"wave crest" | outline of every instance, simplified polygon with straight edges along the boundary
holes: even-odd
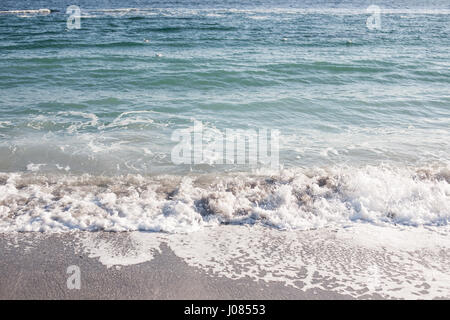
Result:
[[[260,174],[225,174],[218,176],[206,174],[186,177],[176,176],[147,177],[136,175],[113,177],[84,175],[80,176],[6,173],[0,174],[0,232],[21,231],[48,231],[89,230],[124,231],[141,230],[180,233],[195,231],[206,226],[221,224],[261,224],[281,229],[299,229],[303,230],[331,226],[343,226],[356,221],[363,221],[375,224],[428,225],[447,225],[450,220],[450,172],[449,168],[417,169],[366,166],[362,168],[290,169],[276,175]]]

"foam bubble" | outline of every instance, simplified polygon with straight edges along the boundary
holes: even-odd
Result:
[[[0,185],[3,196],[0,201],[2,212],[11,212],[0,220],[0,231],[47,231],[90,230],[125,231],[142,230],[163,231],[174,233],[184,233],[219,224],[260,224],[288,230],[305,230],[330,226],[341,226],[360,221],[368,222],[377,225],[439,226],[448,225],[450,218],[450,176],[448,168],[438,168],[416,169],[368,166],[359,168],[292,169],[284,170],[277,174],[225,174],[218,176],[205,174],[184,177],[172,176],[147,177],[136,175],[113,177],[84,175],[80,176],[31,173],[27,174],[0,174]],[[30,164],[29,169],[34,171],[39,169],[41,165]]]
[[[45,8],[42,8],[40,9],[19,10],[4,10],[0,11],[0,14],[41,14],[46,15],[51,13],[52,11],[52,10]]]
[[[45,166],[45,164],[39,164],[29,163],[27,166],[27,170],[30,171],[34,172],[39,171],[42,166]]]
[[[268,282],[279,282],[303,291],[319,289],[360,298],[374,295],[386,298],[429,299],[449,296],[450,282],[448,261],[450,244],[448,227],[438,230],[427,228],[380,226],[356,223],[350,227],[335,229],[331,228],[307,231],[288,231],[284,232],[260,226],[249,227],[241,226],[222,226],[188,234],[168,234],[133,232],[118,239],[114,237],[105,237],[100,233],[86,233],[80,236],[80,251],[88,253],[90,257],[97,259],[106,266],[126,266],[153,260],[161,251],[161,244],[166,245],[189,266],[197,268],[210,275],[224,277],[235,280],[242,279]]]

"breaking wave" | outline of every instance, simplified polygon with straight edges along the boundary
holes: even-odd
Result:
[[[450,223],[450,167],[430,168],[403,168],[382,166],[320,168],[314,169],[289,169],[273,174],[265,172],[223,174],[217,175],[207,174],[184,176],[154,176],[126,175],[118,177],[83,175],[28,173],[0,173],[0,232],[30,231],[53,232],[76,230],[134,231],[160,231],[172,233],[185,233],[220,224],[255,224],[268,226],[278,229],[292,229],[303,230],[333,226],[345,226],[354,222],[365,222],[378,225],[382,224],[415,226],[424,225],[441,226]]]

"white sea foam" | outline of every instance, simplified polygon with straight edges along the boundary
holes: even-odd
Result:
[[[89,230],[125,231],[141,230],[162,231],[173,233],[185,233],[220,224],[261,224],[288,230],[305,230],[330,226],[342,226],[361,221],[369,222],[376,225],[440,226],[450,224],[450,171],[447,167],[422,169],[395,168],[384,166],[374,167],[368,166],[359,168],[341,168],[284,170],[277,175],[259,174],[241,174],[203,175],[180,177],[175,176],[145,177],[138,175],[130,175],[118,177],[29,174],[0,174],[0,207],[3,217],[0,221],[0,231],[46,231]],[[29,170],[40,168],[31,164]]]
[[[129,8],[83,9],[81,13],[83,18],[96,18],[101,15],[116,16],[153,16],[157,15],[178,17],[181,16],[193,16],[226,17],[227,13],[247,15],[252,19],[258,19],[262,17],[266,14],[277,15],[289,15],[293,16],[298,15],[323,14],[332,15],[367,15],[367,9],[363,7],[361,8],[262,8],[240,9],[223,9],[205,8],[201,9],[181,8]],[[403,19],[407,15],[450,15],[450,9],[440,8],[380,8],[382,14],[389,14],[402,15]],[[51,9],[44,8],[40,9],[18,10],[0,10],[0,14],[11,14],[18,15],[22,17],[29,17],[35,15],[47,15],[53,12]]]
[[[305,291],[325,290],[358,298],[374,295],[386,298],[429,299],[441,297],[450,297],[450,271],[448,261],[450,253],[449,227],[442,227],[438,230],[426,228],[384,226],[356,223],[346,228],[331,228],[307,231],[280,231],[260,226],[247,227],[243,226],[225,226],[210,228],[189,234],[172,234],[132,232],[118,243],[116,237],[106,237],[100,233],[80,233],[78,251],[84,252],[107,266],[126,266],[153,260],[161,251],[161,245],[165,244],[180,258],[187,264],[211,275],[229,278],[235,280],[242,279],[269,282],[278,282]]]
[[[263,20],[270,19],[270,17],[269,16],[255,15],[250,15],[248,18],[255,20]]]
[[[11,126],[11,122],[9,121],[0,121],[0,128],[6,128],[10,126]]]
[[[71,133],[77,132],[79,129],[84,128],[89,126],[92,127],[96,127],[98,124],[98,118],[95,114],[91,113],[78,112],[74,111],[68,111],[70,112],[63,111],[65,112],[59,112],[58,115],[66,116],[70,116],[81,117],[81,118],[91,120],[89,121],[79,121],[74,123],[67,128],[67,131]]]
[[[368,15],[367,7],[355,8],[294,8],[280,8],[273,7],[269,8],[245,8],[241,9],[231,8],[227,9],[201,8],[194,9],[190,8],[125,8],[103,9],[86,9],[85,12],[92,13],[98,13],[110,15],[123,15],[127,14],[138,15],[154,15],[177,16],[192,16],[203,15],[212,16],[210,15],[218,16],[229,13],[237,14],[254,15],[274,14],[277,15],[300,15],[317,14],[340,15]],[[382,14],[413,15],[446,15],[450,14],[450,10],[442,8],[380,8]]]
[[[63,170],[67,172],[70,171],[70,166],[65,166],[65,167],[58,164],[54,165],[56,166],[58,170]]]
[[[217,275],[235,279],[247,278],[266,281],[279,281],[291,286],[305,290],[324,289],[356,297],[373,294],[394,298],[421,298],[448,297],[450,293],[450,284],[449,267],[445,262],[449,256],[450,243],[448,239],[448,231],[440,235],[426,229],[406,228],[401,230],[390,227],[380,227],[364,224],[355,224],[351,228],[320,230],[304,232],[278,232],[257,227],[254,231],[243,228],[216,229],[194,234],[188,238],[179,236],[167,238],[169,245],[176,255],[183,258],[189,265],[207,270]],[[409,246],[398,248],[391,240],[402,238]]]
[[[41,8],[43,9],[38,9],[20,10],[4,10],[0,11],[1,14],[46,14],[44,15],[52,13],[51,12],[51,10],[46,8]]]
[[[29,163],[27,166],[27,170],[30,171],[34,172],[39,171],[41,167],[45,166],[45,164],[39,164]]]
[[[79,240],[79,247],[91,258],[98,259],[102,264],[107,266],[108,268],[114,266],[125,266],[137,264],[152,260],[155,254],[161,252],[160,248],[160,244],[163,237],[161,234],[155,234],[150,237],[140,237],[135,234],[131,234],[128,244],[121,239],[116,243],[110,239],[106,241],[97,235],[80,233],[76,235]]]

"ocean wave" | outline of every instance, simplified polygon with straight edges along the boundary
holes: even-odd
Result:
[[[219,9],[215,8],[154,8],[146,8],[108,8],[82,9],[81,13],[83,18],[97,17],[102,16],[153,16],[158,15],[162,16],[175,17],[207,16],[210,17],[225,17],[231,14],[255,16],[256,20],[266,14],[275,15],[309,15],[313,14],[318,15],[332,15],[343,16],[350,15],[368,15],[367,7],[353,8],[330,8],[326,7],[310,8],[285,8],[281,7],[259,8],[223,8]],[[446,15],[450,14],[450,10],[446,8],[386,8],[382,7],[379,11],[383,14],[410,15]],[[0,10],[0,14],[8,14],[21,15],[26,14],[37,15],[48,14],[60,11],[47,8],[41,8],[39,9],[30,9]]]
[[[83,175],[45,175],[37,173],[0,173],[0,232],[30,231],[53,232],[76,230],[135,231],[160,231],[172,233],[185,233],[220,224],[263,225],[283,230],[304,230],[334,226],[343,226],[356,222],[364,222],[377,225],[442,226],[450,223],[450,171],[448,167],[432,168],[397,168],[385,166],[368,166],[364,167],[340,167],[316,169],[288,169],[276,174],[262,173],[223,174],[219,176],[206,174],[185,176],[150,176],[130,175],[118,177]]]
[[[259,8],[224,8],[220,9],[214,8],[156,8],[152,8],[122,8],[100,9],[86,9],[85,12],[93,13],[97,13],[109,15],[160,15],[176,17],[183,16],[202,16],[204,15],[217,17],[218,16],[225,16],[228,14],[259,15],[269,14],[272,15],[299,15],[316,14],[339,15],[368,15],[367,7],[353,8],[329,8],[325,7],[311,8],[285,8],[281,7]],[[445,8],[385,8],[380,8],[382,14],[398,14],[421,15],[445,15],[450,14],[450,10]]]
[[[9,121],[0,121],[0,128],[6,128],[11,126],[11,122]]]
[[[40,8],[42,9],[37,9],[19,10],[2,10],[1,9],[0,14],[50,14],[53,10],[46,8]]]

